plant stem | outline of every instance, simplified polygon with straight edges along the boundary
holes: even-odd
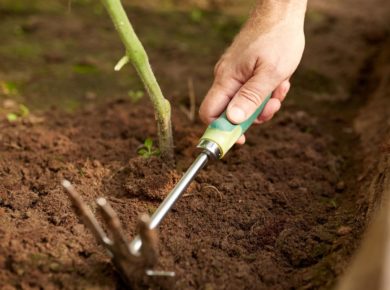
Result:
[[[102,2],[108,12],[123,43],[126,49],[126,56],[136,70],[142,81],[149,95],[153,105],[158,129],[159,145],[162,157],[167,160],[172,161],[174,157],[173,152],[173,143],[171,121],[171,109],[169,101],[164,97],[150,65],[147,54],[142,44],[136,34],[124,10],[120,0],[102,0]],[[117,66],[119,68],[125,64],[127,61],[122,59]]]

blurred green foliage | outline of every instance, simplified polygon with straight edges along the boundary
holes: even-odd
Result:
[[[128,93],[128,97],[129,95],[130,99],[133,103],[137,103],[144,95],[144,91],[140,90],[129,90]]]
[[[93,74],[98,72],[98,70],[96,66],[92,64],[85,63],[81,63],[73,66],[73,70],[75,73],[82,74]]]
[[[17,84],[13,82],[9,81],[2,81],[4,82],[0,82],[0,89],[1,93],[7,96],[13,96],[18,94],[19,92]]]
[[[19,120],[23,118],[26,118],[30,113],[30,111],[26,105],[20,104],[17,111],[13,112],[7,114],[6,117],[9,122],[14,122]]]

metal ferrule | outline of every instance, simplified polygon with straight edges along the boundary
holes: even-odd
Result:
[[[205,153],[214,159],[221,159],[222,157],[222,151],[219,145],[216,143],[212,141],[205,139],[201,139],[197,147],[198,148],[202,149],[204,153]]]

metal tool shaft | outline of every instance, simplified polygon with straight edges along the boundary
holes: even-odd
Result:
[[[197,158],[192,164],[176,185],[164,200],[157,209],[152,216],[149,225],[150,229],[155,229],[160,223],[179,198],[189,185],[196,175],[205,165],[210,157],[208,154],[203,152]],[[134,240],[130,244],[130,250],[133,254],[137,255],[138,254],[142,244],[141,238],[137,235]]]

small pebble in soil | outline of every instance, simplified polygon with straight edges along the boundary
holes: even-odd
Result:
[[[295,189],[299,187],[302,182],[298,179],[296,178],[294,178],[290,180],[289,179],[288,183],[287,183],[290,188]]]
[[[96,93],[91,91],[87,91],[85,94],[85,96],[84,96],[86,100],[95,100],[96,98]]]
[[[339,181],[336,185],[336,191],[338,192],[342,192],[344,191],[346,186],[345,187],[345,182],[343,181]]]
[[[14,271],[18,276],[22,276],[25,272],[24,269],[20,268],[17,266],[15,266],[13,270],[14,270]]]
[[[3,105],[4,109],[12,109],[16,107],[17,105],[17,104],[14,100],[10,99],[7,99],[3,101]]]
[[[306,195],[306,193],[307,195],[309,191],[308,190],[306,187],[299,187],[298,190],[299,192]]]
[[[337,234],[341,236],[349,234],[352,230],[352,228],[348,226],[340,226],[337,231]]]
[[[26,211],[28,212],[23,213],[22,217],[23,219],[27,219],[31,217],[32,215],[30,211]]]
[[[47,166],[49,169],[50,170],[54,172],[57,172],[62,168],[63,164],[61,161],[54,159],[50,159],[48,162]]]
[[[60,264],[54,262],[49,265],[49,269],[53,272],[59,272],[60,268]]]
[[[212,284],[210,283],[206,283],[205,286],[204,290],[205,289],[206,290],[214,290],[214,288]]]
[[[59,217],[55,216],[50,216],[48,219],[49,222],[54,225],[59,225],[61,221],[61,219]]]

